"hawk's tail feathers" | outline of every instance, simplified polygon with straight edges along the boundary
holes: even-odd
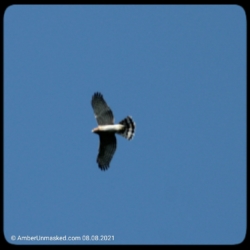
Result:
[[[135,133],[135,124],[133,120],[132,121],[132,117],[128,116],[120,122],[118,123],[124,125],[124,129],[117,133],[129,140],[132,139]]]

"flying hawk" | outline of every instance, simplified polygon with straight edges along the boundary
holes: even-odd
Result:
[[[107,104],[104,99],[101,93],[97,92],[93,96],[91,102],[98,125],[98,127],[94,128],[91,132],[98,134],[100,139],[99,150],[97,158],[97,162],[100,169],[104,170],[108,169],[110,163],[115,152],[116,148],[116,138],[115,133],[117,133],[129,140],[133,138],[135,131],[135,123],[129,115],[118,124],[114,124],[114,117],[112,111]]]

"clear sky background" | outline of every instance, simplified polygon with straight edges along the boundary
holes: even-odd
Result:
[[[246,231],[246,18],[244,10],[236,5],[183,6],[165,5],[150,6],[82,5],[64,6],[14,5],[7,9],[4,16],[4,234],[7,241],[14,244],[237,244],[244,239]],[[91,98],[95,91],[101,92],[114,114],[117,123],[129,114],[136,121],[136,134],[131,142],[117,135],[118,147],[108,171],[100,171],[96,162],[100,138],[90,131],[97,125],[91,105]],[[67,241],[32,241],[18,240],[18,236],[67,236]],[[111,241],[87,241],[70,238],[85,235],[112,235]]]

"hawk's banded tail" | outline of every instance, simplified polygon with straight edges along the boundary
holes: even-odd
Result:
[[[122,130],[117,133],[121,135],[124,137],[129,140],[132,139],[135,133],[135,124],[131,117],[129,116],[128,116],[120,122],[118,123],[124,125],[124,129],[122,129]]]

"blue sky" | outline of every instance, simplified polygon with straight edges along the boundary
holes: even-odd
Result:
[[[53,5],[12,5],[6,11],[4,17],[4,234],[7,241],[13,244],[238,244],[244,239],[246,231],[246,19],[244,10],[236,5],[183,5],[131,6]],[[100,138],[90,131],[97,125],[90,102],[95,91],[101,92],[114,114],[117,123],[129,114],[136,121],[136,134],[131,142],[117,135],[118,145],[117,150],[108,170],[103,172],[98,168],[96,160]],[[53,237],[62,237],[67,240],[41,240],[42,236]],[[104,240],[106,236],[110,235],[109,240]]]

